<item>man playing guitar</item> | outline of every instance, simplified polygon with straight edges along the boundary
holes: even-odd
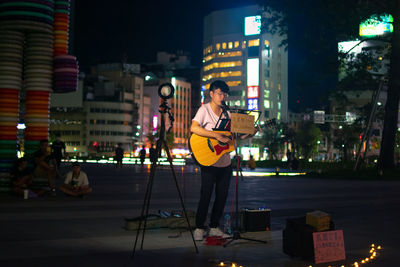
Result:
[[[196,228],[194,232],[194,237],[196,241],[200,241],[204,238],[206,226],[204,225],[206,220],[209,206],[215,184],[215,200],[212,208],[209,228],[210,226],[209,236],[216,236],[229,237],[218,228],[220,219],[223,213],[228,193],[230,181],[232,175],[231,160],[228,152],[219,158],[219,160],[210,166],[201,166],[201,189],[200,198],[196,215]],[[200,136],[215,139],[222,143],[232,143],[231,138],[219,132],[213,131],[220,117],[229,119],[229,112],[223,109],[222,105],[228,96],[229,91],[229,87],[224,81],[218,80],[210,84],[210,93],[211,101],[205,104],[200,107],[192,121],[191,132]],[[249,136],[245,135],[242,139]]]

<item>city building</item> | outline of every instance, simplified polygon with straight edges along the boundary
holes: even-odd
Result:
[[[72,156],[84,156],[103,157],[113,156],[116,145],[121,142],[126,154],[132,154],[143,138],[141,127],[138,120],[146,121],[144,117],[146,105],[143,96],[143,78],[128,71],[120,64],[95,66],[91,75],[81,75],[77,92],[65,94],[52,94],[50,106],[50,134],[51,140],[56,134],[60,134],[67,147],[67,153]],[[116,70],[117,65],[121,66],[120,71]],[[143,112],[138,112],[140,107]]]
[[[215,80],[224,80],[231,88],[228,104],[231,108],[259,111],[262,120],[275,118],[279,121],[287,121],[288,113],[287,99],[288,95],[288,52],[279,46],[284,37],[261,32],[261,18],[263,14],[262,8],[256,5],[237,8],[215,11],[206,16],[204,20],[203,56],[202,79],[202,102],[204,102],[210,85]]]
[[[167,102],[171,109],[171,113],[174,118],[173,128],[170,130],[173,132],[174,142],[173,153],[176,155],[187,155],[189,152],[187,148],[187,143],[190,133],[191,118],[194,117],[193,111],[196,111],[200,105],[200,72],[199,68],[192,66],[190,60],[190,54],[179,51],[175,53],[157,52],[157,63],[141,64],[141,72],[144,77],[144,95],[150,97],[151,101],[150,107],[151,129],[155,132],[160,123],[160,116],[159,112],[160,98],[158,95],[158,89],[161,84],[166,83],[171,83],[175,89],[175,95]],[[171,123],[168,116],[165,116],[167,129]]]

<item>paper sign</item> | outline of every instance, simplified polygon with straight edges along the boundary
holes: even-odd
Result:
[[[248,134],[254,134],[255,129],[254,128],[254,116],[244,114],[232,113],[231,116],[231,132],[235,133]]]
[[[326,262],[330,262],[337,261],[345,259],[345,252],[343,234],[343,230],[337,230],[333,231],[315,232],[313,234],[315,262],[317,264]]]

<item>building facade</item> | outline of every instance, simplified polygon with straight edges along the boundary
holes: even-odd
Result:
[[[258,111],[261,115],[261,120],[275,118],[279,121],[287,121],[288,107],[287,101],[288,93],[288,52],[279,46],[283,37],[261,32],[261,18],[263,14],[261,8],[255,5],[246,7],[215,11],[204,18],[204,33],[202,79],[202,102],[204,102],[210,85],[215,80],[224,80],[230,87],[230,95],[227,102],[229,106],[241,109]]]
[[[137,75],[120,73],[120,78],[117,71],[112,71],[108,72],[103,70],[100,76],[100,72],[94,71],[94,74],[85,77],[81,77],[77,92],[66,94],[52,94],[50,106],[51,110],[50,117],[51,121],[50,128],[50,135],[53,139],[56,134],[60,134],[63,140],[66,144],[66,149],[67,153],[73,156],[92,156],[97,157],[106,156],[104,157],[113,156],[116,146],[121,143],[126,154],[132,154],[142,138],[142,128],[139,122],[139,112],[143,116],[147,112],[144,112],[143,97],[139,100],[135,97],[143,95],[143,79]],[[142,112],[140,112],[137,102],[141,103]]]

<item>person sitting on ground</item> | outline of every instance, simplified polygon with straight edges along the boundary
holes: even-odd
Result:
[[[72,166],[72,170],[68,174],[67,172],[66,178],[63,185],[61,185],[59,189],[66,194],[72,196],[83,196],[88,194],[92,192],[92,190],[89,186],[89,184],[87,176],[85,172],[81,171],[81,167],[79,163],[75,162]]]
[[[13,192],[17,194],[18,195],[22,195],[24,194],[24,190],[29,190],[28,192],[28,196],[29,198],[44,194],[44,190],[32,190],[31,187],[33,180],[33,176],[32,171],[28,166],[28,162],[27,158],[22,157],[24,158],[19,158],[15,163],[15,165],[12,172],[13,176]]]
[[[28,162],[26,158],[19,158],[15,163],[12,174],[13,174],[13,192],[19,195],[23,195],[23,193],[25,189],[29,189],[32,183],[33,179],[32,171],[27,167]]]
[[[250,169],[253,170],[256,168],[256,163],[252,155],[250,155],[250,158],[248,164]]]
[[[57,175],[57,163],[50,153],[49,143],[47,139],[42,139],[40,142],[40,148],[33,155],[35,166],[34,172],[33,173],[34,179],[39,178],[46,179],[52,195],[55,195],[55,178]]]

